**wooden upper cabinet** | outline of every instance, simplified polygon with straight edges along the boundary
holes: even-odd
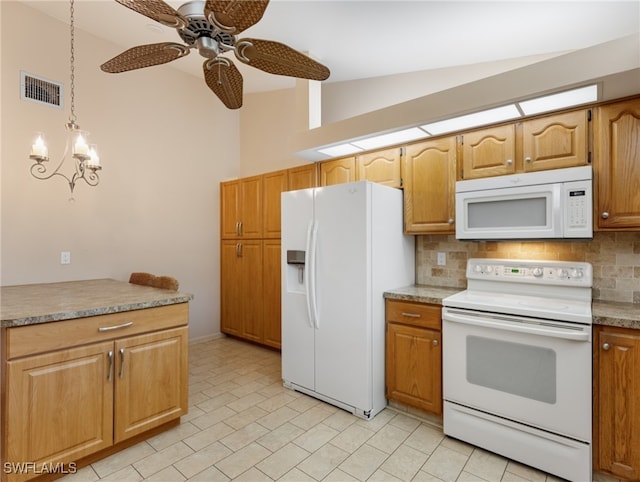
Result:
[[[357,179],[362,180],[367,180],[396,188],[401,187],[401,148],[393,148],[374,152],[359,155],[357,159]]]
[[[352,182],[357,180],[356,161],[356,157],[348,157],[350,158],[335,159],[321,162],[320,167],[320,185],[324,186]]]
[[[404,206],[404,229],[407,234],[444,233],[455,233],[455,192],[456,170],[456,137],[446,137],[409,145],[406,150],[403,162]]]
[[[510,174],[515,173],[515,124],[509,124],[465,133],[462,137],[462,179],[470,179]]]
[[[240,185],[240,181],[229,181],[220,183],[221,226],[221,236],[223,239],[228,238],[234,238],[238,237],[240,210],[240,194],[239,196]]]
[[[269,173],[263,176],[264,199],[263,206],[263,236],[266,238],[279,238],[281,234],[281,193],[288,190],[288,174],[287,169]]]
[[[595,154],[594,165],[596,185],[593,192],[597,192],[597,200],[594,204],[594,224],[597,230],[640,230],[640,98],[623,102],[602,106],[596,109],[596,133],[594,141]]]
[[[588,110],[581,110],[524,121],[519,127],[522,129],[522,144],[523,170],[527,172],[579,166],[588,164]]]
[[[318,172],[317,164],[313,163],[288,169],[288,190],[290,191],[315,187],[317,186],[317,177],[318,179],[317,170]]]
[[[262,236],[262,182],[263,176],[254,176],[232,181],[222,182],[220,187],[221,207],[221,232],[223,239],[247,237],[245,238],[258,238]]]

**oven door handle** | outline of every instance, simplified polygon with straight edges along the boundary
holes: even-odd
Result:
[[[457,310],[448,308],[444,308],[443,313],[443,321],[446,321],[496,329],[516,332],[584,342],[590,341],[591,337],[590,330],[586,330],[583,326],[576,326],[576,328],[568,328],[564,326],[550,322],[528,318],[514,318],[501,314],[499,319],[487,313],[464,312]]]

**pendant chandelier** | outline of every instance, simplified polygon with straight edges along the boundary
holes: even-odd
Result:
[[[75,108],[75,70],[74,63],[75,59],[74,42],[74,0],[70,0],[70,114],[69,121],[65,125],[67,132],[66,146],[61,160],[53,170],[49,170],[47,164],[49,160],[47,143],[43,133],[38,133],[31,149],[29,158],[36,162],[31,166],[31,173],[36,179],[45,180],[57,176],[61,176],[68,182],[73,201],[73,194],[76,182],[82,179],[90,186],[96,186],[99,182],[98,172],[101,168],[96,144],[89,144],[89,136],[88,132],[81,130],[76,121]],[[61,169],[69,155],[74,165],[74,172],[70,175],[64,174]]]

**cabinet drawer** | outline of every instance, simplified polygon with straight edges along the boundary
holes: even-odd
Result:
[[[188,302],[170,305],[89,317],[17,327],[7,328],[6,343],[7,360],[9,359],[67,348],[102,341],[180,326],[188,325]]]
[[[386,299],[386,318],[387,322],[395,322],[415,326],[431,328],[441,330],[441,306],[414,302],[393,300]]]

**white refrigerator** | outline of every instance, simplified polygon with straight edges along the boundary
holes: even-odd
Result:
[[[305,393],[349,411],[362,418],[370,419],[386,406],[385,389],[385,316],[384,291],[413,284],[415,280],[415,260],[414,237],[403,235],[403,196],[401,190],[365,181],[282,193],[282,378],[286,387]]]

